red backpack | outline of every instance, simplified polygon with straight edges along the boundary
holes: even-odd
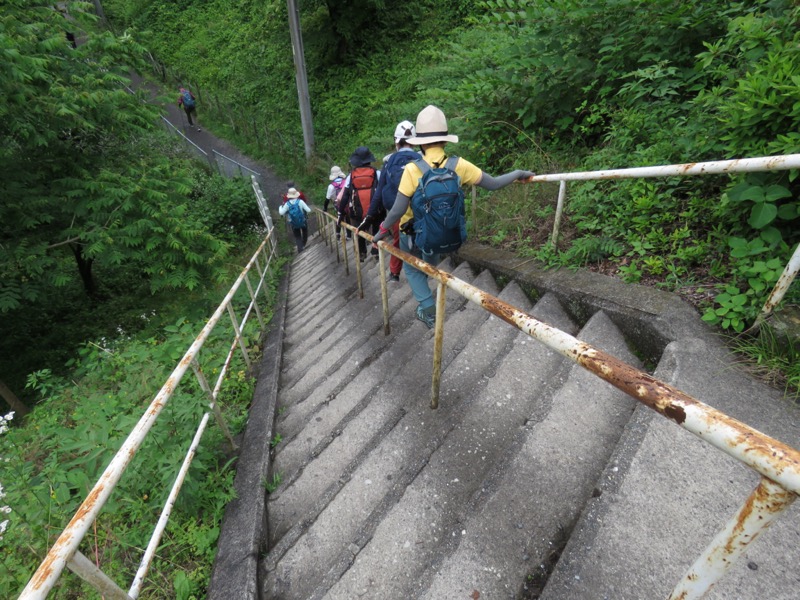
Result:
[[[349,203],[349,215],[360,222],[368,211],[372,197],[377,185],[377,172],[372,166],[363,166],[353,169],[350,175],[350,181],[351,193]]]

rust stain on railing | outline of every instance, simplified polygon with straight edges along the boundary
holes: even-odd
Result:
[[[424,261],[381,240],[377,245],[383,251],[388,252],[455,290],[470,301],[479,305],[498,317],[567,357],[650,408],[747,465],[794,493],[800,493],[800,452],[699,401],[685,393],[624,362],[609,354],[540,321],[509,304],[435,267]],[[372,237],[362,231],[356,233],[371,243]],[[355,226],[343,225],[355,232]]]
[[[722,577],[737,556],[780,514],[787,509],[800,493],[800,452],[699,401],[685,393],[626,363],[541,321],[503,301],[447,273],[412,255],[381,241],[377,245],[380,250],[388,252],[440,282],[440,291],[437,295],[437,329],[442,330],[444,308],[444,287],[450,287],[470,301],[553,349],[665,417],[761,474],[762,481],[730,523],[723,529],[674,590],[670,598],[686,600],[700,598]],[[438,362],[434,351],[432,408],[438,407]],[[716,172],[740,169],[739,161],[727,161],[725,165],[715,164]],[[686,172],[706,167],[709,163],[691,163],[681,166]],[[798,162],[800,155],[775,158],[775,163],[785,167],[787,159]],[[372,236],[343,224],[370,243]],[[764,169],[775,168],[770,161],[760,166]],[[616,174],[606,173],[606,179]]]

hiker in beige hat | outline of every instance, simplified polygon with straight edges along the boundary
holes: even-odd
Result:
[[[286,194],[287,201],[279,207],[279,214],[282,216],[288,213],[288,221],[292,229],[296,244],[298,253],[303,251],[308,239],[308,231],[307,214],[310,214],[311,210],[302,198],[302,193],[293,187],[290,187]]]
[[[332,205],[335,210],[338,197],[343,189],[346,177],[347,176],[339,166],[335,165],[331,167],[329,175],[330,182],[327,189],[323,209],[326,213],[328,210],[328,206]]]
[[[420,146],[424,162],[428,167],[436,169],[446,166],[457,174],[462,186],[477,185],[492,192],[515,182],[529,182],[534,175],[532,171],[516,170],[497,177],[493,177],[465,159],[458,157],[448,157],[445,148],[446,143],[458,143],[458,136],[449,133],[445,114],[438,108],[430,104],[418,114],[416,122],[416,136],[407,139],[408,144]],[[415,220],[410,201],[417,189],[424,172],[417,161],[405,166],[394,204],[373,239],[374,243],[384,239],[396,223],[400,222],[400,248],[435,266],[443,259],[441,254],[423,252],[414,242],[416,235],[420,233],[420,217],[411,230],[410,224]],[[426,274],[405,263],[403,268],[418,304],[416,315],[428,328],[433,328],[435,321],[435,301],[429,288]]]

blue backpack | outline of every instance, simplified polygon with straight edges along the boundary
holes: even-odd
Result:
[[[384,165],[381,176],[382,182],[382,189],[381,198],[383,206],[386,211],[391,211],[396,197],[398,188],[404,171],[405,165],[409,162],[420,159],[419,153],[406,150],[395,152]]]
[[[288,210],[288,214],[291,226],[294,228],[306,228],[306,217],[305,213],[299,205],[301,200],[290,200],[287,202]]]
[[[466,229],[464,194],[461,188],[461,180],[455,169],[458,160],[458,156],[451,156],[443,167],[433,169],[422,159],[414,162],[422,173],[416,190],[411,200],[411,205],[414,219],[415,243],[425,254],[455,252],[467,238]]]
[[[191,108],[195,106],[195,101],[192,97],[191,93],[187,90],[183,90],[182,95],[183,103],[186,108]]]

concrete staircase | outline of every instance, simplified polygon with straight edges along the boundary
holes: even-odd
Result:
[[[448,290],[440,408],[429,409],[433,334],[413,316],[416,305],[403,275],[399,284],[390,282],[391,335],[384,336],[377,261],[364,261],[364,299],[358,297],[353,256],[348,277],[332,250],[318,240],[293,260],[289,281],[274,425],[265,434],[281,441],[273,448],[267,481],[279,476],[281,484],[268,496],[257,583],[246,593],[222,593],[219,584],[208,597],[427,599],[527,598],[572,599],[664,598],[759,481],[752,472],[558,354]],[[799,412],[776,393],[741,373],[691,309],[653,290],[636,289],[644,308],[606,289],[608,281],[570,279],[561,273],[546,281],[476,249],[465,248],[461,264],[443,263],[442,269],[633,365],[658,357],[657,377],[795,447],[800,446]],[[714,598],[800,598],[800,523],[796,506],[748,550],[748,554],[707,597]]]

